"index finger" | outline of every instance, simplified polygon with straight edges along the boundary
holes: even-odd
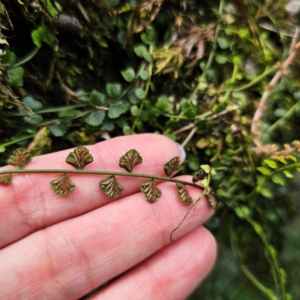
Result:
[[[11,185],[0,185],[0,248],[16,241],[37,230],[62,221],[82,214],[104,205],[111,201],[99,188],[99,182],[104,176],[69,174],[70,179],[77,185],[74,191],[64,197],[57,196],[51,188],[50,182],[60,176],[59,174],[16,174]],[[140,173],[144,173],[162,176],[164,164],[173,157],[180,155],[179,150],[175,143],[166,137],[154,134],[143,134],[139,135],[119,137],[87,147],[94,158],[94,162],[86,166],[85,170],[124,171],[118,165],[120,157],[133,148],[139,152],[143,159],[143,163],[137,166],[134,171]],[[34,157],[27,168],[34,169],[73,169],[64,161],[71,150],[66,150],[60,152]],[[139,183],[145,179],[140,178],[122,177],[118,179],[124,190],[119,198],[133,193],[139,190]],[[5,167],[1,170],[10,169]]]

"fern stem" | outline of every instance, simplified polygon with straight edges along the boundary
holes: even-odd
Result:
[[[242,270],[246,277],[262,292],[267,296],[271,296],[269,295],[275,296],[272,291],[267,288],[260,282],[259,281],[246,266],[242,264],[241,267]]]
[[[0,175],[9,174],[40,174],[49,173],[58,174],[56,173],[65,174],[78,174],[83,175],[81,174],[90,175],[103,175],[131,177],[147,178],[152,179],[171,182],[178,183],[195,187],[200,189],[204,189],[204,187],[198,184],[177,179],[173,178],[153,175],[150,174],[136,173],[117,172],[111,171],[95,171],[77,170],[59,169],[55,169],[51,170],[47,169],[27,169],[23,170],[10,170],[0,171]]]

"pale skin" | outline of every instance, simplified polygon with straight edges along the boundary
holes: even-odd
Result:
[[[173,236],[175,241],[170,243],[170,233],[179,223],[189,208],[178,200],[175,183],[163,182],[157,184],[163,195],[153,204],[148,203],[139,189],[139,183],[146,179],[123,177],[116,178],[125,189],[116,201],[108,199],[99,188],[98,183],[104,176],[70,174],[71,179],[76,185],[75,190],[65,197],[56,196],[48,183],[60,174],[16,174],[11,185],[0,185],[0,277],[1,299],[78,299],[97,287],[116,277],[118,277],[92,296],[91,299],[174,299],[184,299],[192,292],[211,270],[216,257],[216,244],[214,236],[201,225],[214,214],[204,197]],[[163,176],[163,165],[174,156],[179,156],[179,151],[175,143],[165,137],[152,134],[144,134],[125,137],[120,137],[88,147],[95,160],[84,170],[101,170],[122,171],[118,165],[119,158],[127,151],[133,148],[140,152],[144,163],[135,167],[134,172],[153,174]],[[26,168],[35,169],[75,169],[64,162],[71,149],[34,158]],[[189,193],[194,199],[201,194],[201,190],[188,186]],[[181,180],[191,181],[191,176],[179,176]],[[0,169],[13,169],[9,166]]]

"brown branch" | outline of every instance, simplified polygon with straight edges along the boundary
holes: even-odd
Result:
[[[83,17],[88,24],[91,25],[91,22],[89,17],[86,11],[79,1],[78,1],[76,5]]]
[[[197,127],[193,127],[193,128],[188,135],[184,141],[181,145],[183,147],[185,147],[187,144],[192,138],[196,132],[197,131]]]
[[[269,97],[274,86],[277,84],[281,77],[286,71],[295,58],[300,48],[300,42],[298,42],[294,47],[289,56],[285,61],[281,67],[274,76],[265,90],[260,101],[252,119],[251,132],[255,136],[253,140],[254,144],[258,147],[259,147],[263,146],[260,140],[260,136],[259,127],[266,108],[267,101]]]
[[[59,73],[60,72],[55,72],[56,78],[59,83],[59,84],[62,89],[66,94],[67,98],[67,100],[71,100],[69,101],[76,103],[80,103],[76,100],[72,98],[78,98],[78,95],[65,84],[62,79]]]

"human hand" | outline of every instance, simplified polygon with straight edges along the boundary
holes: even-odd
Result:
[[[216,243],[210,232],[201,226],[213,213],[206,200],[202,199],[197,205],[174,236],[175,242],[170,243],[170,233],[178,224],[189,208],[179,201],[175,184],[170,182],[162,182],[157,185],[162,191],[162,195],[155,204],[149,204],[139,190],[139,183],[146,180],[142,178],[117,177],[124,190],[117,200],[108,199],[99,188],[98,183],[103,177],[95,175],[70,175],[71,180],[76,184],[75,190],[65,197],[58,197],[50,187],[50,181],[57,178],[57,174],[16,174],[11,185],[0,185],[0,282],[2,299],[78,299],[97,287],[110,280],[117,277],[93,295],[90,299],[185,299],[203,279],[211,269],[216,256]],[[135,148],[143,158],[143,163],[135,168],[135,172],[153,174],[163,176],[163,165],[174,156],[179,156],[179,150],[175,143],[165,137],[152,134],[143,134],[116,138],[88,147],[94,158],[94,163],[84,169],[94,169],[116,171],[119,158],[130,149]],[[73,169],[63,161],[71,150],[68,150],[32,158],[29,169]],[[186,186],[194,200],[202,192],[195,188]],[[191,181],[191,176],[180,176],[182,180]],[[2,170],[11,168],[5,166]]]

